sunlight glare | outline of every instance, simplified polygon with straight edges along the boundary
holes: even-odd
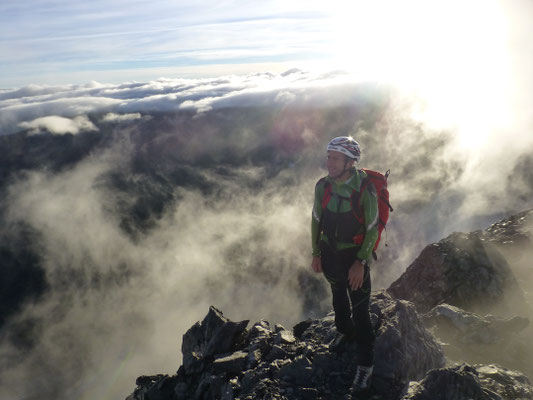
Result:
[[[437,129],[457,128],[459,145],[467,148],[481,146],[489,137],[492,130],[497,129],[509,120],[508,104],[510,71],[506,39],[507,29],[500,2],[491,0],[480,0],[465,2],[456,0],[438,1],[409,0],[403,2],[380,0],[374,2],[341,0],[335,2],[330,12],[332,26],[336,33],[336,45],[334,51],[334,62],[351,71],[358,79],[384,82],[419,96],[427,107],[417,117]]]

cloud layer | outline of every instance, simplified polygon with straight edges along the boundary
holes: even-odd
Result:
[[[184,110],[206,111],[213,108],[241,106],[249,107],[271,104],[309,106],[315,105],[332,106],[349,101],[350,91],[337,91],[335,96],[327,96],[331,86],[347,84],[350,80],[345,73],[321,75],[307,73],[297,70],[290,70],[283,74],[276,75],[268,73],[245,76],[231,76],[218,78],[193,80],[189,79],[160,79],[155,81],[127,83],[117,85],[103,84],[95,82],[83,86],[76,85],[51,87],[34,85],[19,89],[0,91],[0,134],[10,134],[27,127],[37,119],[52,116],[72,118],[104,113],[127,114],[142,114],[168,112]]]
[[[80,115],[82,116],[77,116],[72,119],[56,116],[51,116],[43,117],[27,122],[22,122],[18,125],[24,129],[29,129],[31,134],[37,134],[44,131],[54,134],[64,134],[68,133],[72,134],[76,134],[82,131],[97,131],[98,129],[86,116]]]

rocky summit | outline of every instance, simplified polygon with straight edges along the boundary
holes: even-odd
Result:
[[[363,395],[350,393],[357,365],[358,351],[356,343],[347,341],[340,347],[331,346],[338,336],[332,312],[322,318],[302,321],[289,330],[280,325],[263,320],[250,324],[248,320],[235,322],[227,319],[220,310],[212,306],[203,320],[195,324],[184,334],[182,344],[183,362],[175,375],[140,376],[137,380],[137,386],[126,400],[199,400],[308,399],[441,400],[504,400],[533,399],[533,389],[528,378],[531,357],[529,319],[522,315],[512,315],[513,304],[527,304],[512,267],[500,251],[531,248],[530,223],[532,212],[528,211],[510,219],[500,221],[483,232],[455,233],[437,243],[428,245],[402,276],[387,289],[372,293],[370,304],[371,317],[376,334],[374,371],[371,389]],[[510,232],[505,231],[506,226],[512,228]]]
[[[351,394],[351,386],[357,363],[357,347],[355,343],[346,343],[342,349],[331,349],[330,345],[337,334],[332,313],[320,319],[301,321],[289,331],[280,325],[261,320],[248,327],[249,321],[233,322],[224,317],[221,311],[212,306],[203,320],[193,325],[184,335],[182,348],[183,362],[175,375],[140,376],[134,391],[126,400],[174,400],[197,399],[207,400],[254,399],[333,399],[352,400],[361,398],[379,400],[500,400],[533,399],[533,388],[525,374],[492,364],[458,364],[447,367],[441,348],[419,318],[413,305],[406,301],[394,299],[384,291],[373,293],[371,300],[371,315],[377,335],[375,365],[372,389],[363,396]],[[501,320],[496,326],[505,325]]]
[[[182,347],[183,363],[175,376],[161,375],[137,378],[137,387],[127,400],[244,399],[350,399],[350,389],[355,373],[357,362],[357,347],[355,343],[346,343],[343,348],[334,351],[329,347],[337,334],[332,313],[320,319],[302,321],[291,330],[265,321],[257,321],[247,330],[248,321],[234,322],[227,319],[215,307],[211,307],[203,321],[195,324],[184,334]],[[419,319],[413,306],[409,302],[394,299],[382,291],[372,295],[371,304],[372,319],[377,335],[374,380],[374,395],[383,399],[398,399],[406,382],[422,379],[428,370],[443,367],[445,360],[441,349]]]

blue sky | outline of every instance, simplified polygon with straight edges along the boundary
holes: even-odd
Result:
[[[93,81],[118,83],[127,80],[149,80],[161,77],[203,77],[273,70],[278,72],[293,67],[319,66],[332,69],[350,69],[364,79],[376,79],[393,81],[436,80],[428,72],[453,74],[454,79],[471,65],[477,75],[480,66],[500,65],[508,34],[509,27],[514,23],[507,13],[503,2],[496,0],[471,0],[467,2],[456,0],[405,0],[400,2],[391,0],[262,0],[201,0],[195,1],[173,0],[18,0],[0,2],[0,88],[12,88],[30,84],[51,84],[84,83]],[[525,13],[518,7],[518,15]]]
[[[37,84],[81,83],[93,80],[120,81],[131,79],[155,79],[163,74],[186,75],[213,75],[219,73],[231,73],[231,68],[220,67],[234,65],[236,71],[260,69],[277,64],[324,59],[331,36],[331,21],[329,13],[320,2],[306,1],[214,1],[210,0],[190,1],[133,0],[95,1],[19,0],[0,2],[0,52],[3,56],[0,62],[0,87],[11,88],[32,83]]]

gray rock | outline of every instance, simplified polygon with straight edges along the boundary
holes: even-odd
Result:
[[[270,362],[279,359],[283,359],[287,358],[289,354],[288,353],[284,348],[278,345],[273,345],[270,352],[266,355],[265,359]]]
[[[423,316],[424,322],[432,327],[438,335],[442,334],[446,339],[468,345],[493,344],[510,339],[510,335],[513,335],[526,328],[529,324],[529,320],[523,317],[503,318],[498,318],[490,315],[483,317],[478,315],[447,304],[442,304],[435,307],[427,314]]]
[[[318,382],[325,383],[328,378],[328,375],[333,371],[339,371],[341,367],[341,361],[336,357],[332,357],[329,351],[325,350],[317,350],[312,356],[312,369],[314,374],[313,379]]]
[[[518,301],[522,305],[525,300],[522,292],[507,262],[497,250],[488,242],[480,238],[481,232],[465,233],[455,233],[436,243],[427,246],[399,279],[392,283],[388,290],[395,298],[412,301],[420,312],[427,312],[438,304],[447,303],[471,311],[488,313],[497,311],[507,313],[513,310],[512,305]]]
[[[315,400],[319,398],[319,392],[317,389],[313,388],[301,387],[296,392],[297,397],[302,399],[305,400]]]
[[[225,383],[221,389],[221,395],[220,400],[234,400],[236,396],[235,395],[238,390],[238,388],[236,384],[236,382],[229,381]]]
[[[202,322],[194,325],[187,333],[184,349],[192,352],[188,354],[189,364],[181,366],[174,378],[171,395],[167,399],[226,399],[235,398],[246,399],[345,399],[354,377],[357,364],[357,345],[349,347],[342,353],[329,351],[329,341],[336,336],[332,312],[323,318],[311,321],[301,333],[301,340],[296,339],[291,333],[279,325],[272,331],[269,324],[263,320],[254,324],[248,332],[242,331],[241,339],[234,339],[231,347],[239,347],[230,353],[208,356],[207,343],[212,343],[225,328],[238,326],[238,330],[243,330],[245,325],[226,320],[220,312],[213,308]],[[398,382],[421,378],[428,369],[442,366],[442,353],[418,319],[412,305],[408,302],[395,300],[383,291],[372,295],[371,306],[377,333],[375,379],[382,394],[399,396],[401,388]],[[155,384],[165,377],[159,377],[141,379],[147,386],[136,392],[139,396],[130,400],[142,400],[148,389],[152,394],[163,388]],[[387,363],[383,364],[379,357],[386,359]],[[217,349],[227,348],[221,344]]]
[[[188,353],[183,354],[183,366],[186,373],[189,374],[199,373],[204,370],[205,364],[203,354],[195,351]]]
[[[483,232],[481,238],[486,241],[496,244],[500,247],[512,249],[522,249],[525,247],[533,248],[532,234],[531,230],[533,227],[533,210],[528,210],[499,221],[492,225]]]
[[[464,364],[456,366],[429,371],[423,379],[417,382],[410,382],[407,391],[401,400],[502,400],[533,399],[533,389],[530,385],[529,380],[523,374],[494,365],[478,365],[472,366]]]
[[[175,386],[174,390],[177,400],[186,400],[188,395],[188,385],[184,382],[180,382]]]
[[[237,351],[232,354],[227,356],[220,357],[215,359],[213,363],[213,368],[214,372],[218,374],[225,372],[235,375],[241,372],[244,368],[248,357],[248,353],[241,351]]]
[[[484,364],[497,363],[513,369],[518,369],[527,373],[531,372],[529,353],[530,343],[530,335],[525,329],[529,324],[529,319],[520,317],[507,318],[500,318],[490,315],[482,316],[445,304],[441,304],[422,317],[424,322],[443,345],[446,356],[453,361],[462,361],[474,364]]]
[[[277,332],[274,337],[274,343],[277,344],[290,344],[296,342],[296,338],[294,337],[293,333],[287,330],[284,329]]]
[[[175,398],[175,393],[174,389],[177,383],[177,376],[170,377],[167,375],[158,374],[160,375],[148,376],[142,376],[137,378],[136,382],[138,386],[135,390],[126,400],[166,400]]]
[[[246,321],[236,322],[228,321],[218,328],[216,329],[206,347],[205,352],[205,356],[212,356],[218,354],[226,353],[233,350],[239,339],[239,335],[243,334],[249,321],[245,320]]]
[[[248,349],[250,352],[259,349],[263,354],[267,354],[269,352],[272,345],[272,337],[273,333],[270,329],[268,322],[264,321],[260,321],[255,323],[249,331],[246,339],[249,343]]]
[[[246,327],[249,321],[234,322],[226,319],[223,315],[221,311],[211,306],[207,315],[201,323],[197,322],[184,334],[182,344],[183,363],[184,369],[187,374],[193,374],[201,372],[204,368],[206,363],[209,363],[215,355],[219,354],[228,353],[238,349],[240,344],[244,344],[244,340],[240,337],[245,334]]]
[[[208,373],[204,373],[201,378],[198,384],[194,393],[194,398],[198,400],[202,399],[205,400],[215,400],[221,397],[222,390],[224,386],[224,381],[222,377]]]
[[[245,371],[244,372],[242,377],[240,380],[241,391],[241,395],[245,395],[253,393],[257,388],[259,382],[264,379],[268,379],[270,375],[270,364],[266,363],[261,363],[257,368]]]
[[[193,373],[201,371],[202,367],[203,349],[205,345],[205,338],[204,330],[199,322],[196,322],[183,336],[182,343],[183,365],[186,371]]]
[[[247,356],[245,365],[245,369],[249,369],[254,368],[258,365],[262,358],[262,353],[260,349],[256,349],[254,350],[249,352]]]
[[[519,372],[507,369],[497,365],[492,364],[490,365],[474,365],[478,373],[480,383],[485,387],[498,394],[505,400],[514,400],[519,399],[524,400],[529,399],[533,399],[533,389],[528,378],[523,374]]]
[[[491,391],[483,388],[475,368],[467,365],[463,365],[454,367],[430,370],[421,382],[410,382],[407,392],[400,400],[502,400],[502,397]]]
[[[210,306],[208,313],[204,318],[201,324],[203,330],[204,336],[206,341],[209,341],[216,331],[223,325],[228,321],[223,315],[223,313],[214,306]]]
[[[401,381],[419,380],[428,370],[444,366],[445,360],[442,350],[424,326],[418,316],[413,305],[405,301],[392,299],[385,291],[373,294],[371,304],[371,310],[378,317],[377,336],[375,346],[375,374]]]
[[[297,324],[293,327],[293,333],[296,338],[301,339],[301,336],[306,329],[312,324],[312,320],[311,319],[307,319],[307,320],[301,322]]]
[[[276,375],[277,378],[284,381],[293,383],[297,385],[304,385],[308,384],[310,380],[313,373],[311,361],[304,356],[299,356],[292,362],[290,362],[280,368]]]

